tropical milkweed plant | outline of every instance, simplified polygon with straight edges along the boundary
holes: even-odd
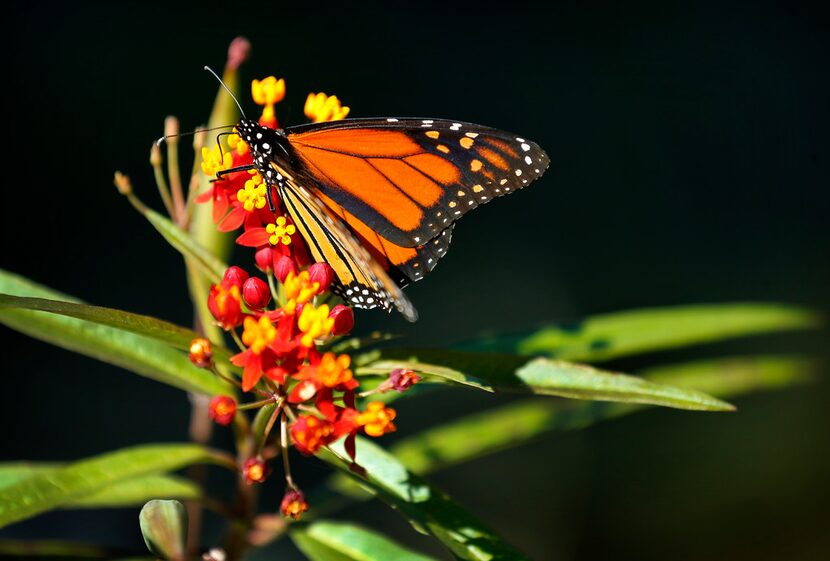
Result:
[[[255,170],[228,174],[216,181],[218,172],[251,163],[250,147],[231,131],[214,144],[203,131],[195,135],[196,162],[192,172],[182,174],[177,121],[166,121],[166,145],[153,145],[151,161],[167,217],[143,204],[127,176],[116,173],[118,190],[183,257],[196,320],[189,328],[155,318],[91,305],[6,271],[0,273],[0,319],[7,327],[191,393],[194,442],[141,444],[62,465],[22,463],[0,465],[0,527],[60,508],[108,508],[144,505],[137,520],[149,551],[132,553],[162,559],[242,559],[276,540],[289,539],[312,560],[422,560],[430,557],[407,549],[373,530],[328,518],[344,507],[376,497],[446,548],[449,557],[474,561],[527,558],[428,480],[430,473],[558,431],[578,428],[654,406],[710,412],[733,411],[726,398],[801,381],[809,371],[809,360],[788,356],[743,356],[665,366],[633,376],[601,368],[612,359],[747,335],[814,327],[817,319],[807,311],[776,304],[725,304],[637,310],[586,318],[574,326],[551,325],[525,333],[483,338],[445,349],[399,348],[384,333],[361,334],[358,314],[330,293],[335,274],[326,262],[313,263],[292,219],[268,212],[265,183]],[[397,424],[411,421],[396,414],[395,400],[428,400],[448,385],[475,392],[510,393],[527,397],[389,443]],[[108,557],[109,553],[84,544],[1,543],[3,554]],[[201,463],[234,473],[236,482],[231,501],[211,496],[198,473],[191,479],[175,472]],[[263,107],[259,123],[277,129],[275,106],[285,95],[285,81],[269,77],[251,83],[253,101]],[[335,96],[309,94],[304,111],[312,123],[342,119],[350,112]],[[335,472],[314,489],[291,466],[297,455],[315,456]],[[231,46],[222,81],[233,91],[243,92],[237,70],[247,55],[247,42],[238,38]],[[237,122],[236,106],[221,87],[206,129]],[[208,509],[227,519],[222,535],[207,535],[200,530],[201,509]],[[257,499],[262,486],[277,486],[283,497],[277,512],[262,511]],[[233,451],[210,446],[211,421],[233,434]],[[234,242],[245,256],[237,266],[227,264]]]

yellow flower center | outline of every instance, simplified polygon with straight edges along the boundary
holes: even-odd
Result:
[[[237,200],[243,203],[244,210],[251,212],[255,209],[261,209],[265,207],[267,201],[266,196],[266,185],[262,182],[262,178],[258,174],[246,181],[244,188],[237,191]]]
[[[304,109],[305,115],[313,122],[319,122],[334,121],[343,119],[348,115],[350,108],[346,106],[342,106],[340,100],[335,96],[327,96],[325,93],[321,92],[316,94],[310,93],[307,98]]]
[[[246,317],[244,321],[244,330],[242,336],[242,340],[254,354],[261,354],[269,344],[275,340],[277,335],[277,330],[266,316],[261,316],[258,321],[251,317]]]
[[[203,147],[201,151],[202,155],[201,170],[208,176],[215,176],[217,172],[231,168],[233,164],[232,155],[227,152],[222,153],[218,145],[211,148]]]
[[[288,246],[291,242],[291,237],[296,231],[295,226],[290,224],[286,225],[287,219],[281,216],[276,219],[276,223],[266,225],[266,232],[270,234],[269,241],[271,245],[277,245],[281,243]]]
[[[364,427],[365,432],[370,436],[377,437],[381,436],[386,433],[395,431],[396,428],[392,421],[396,418],[396,413],[394,409],[388,408],[381,402],[370,402],[365,411],[358,416],[357,422]]]
[[[299,274],[289,273],[284,282],[285,291],[288,302],[283,308],[286,314],[291,314],[295,313],[297,306],[309,302],[316,295],[319,290],[319,282],[311,282],[309,271],[304,271]]]
[[[241,138],[238,134],[232,134],[227,136],[227,141],[230,148],[236,151],[239,156],[243,155],[249,152],[249,148],[247,144]],[[236,129],[233,130],[236,132]]]
[[[334,319],[328,317],[330,312],[329,306],[324,304],[316,308],[309,304],[304,307],[298,319],[298,328],[304,334],[301,338],[301,344],[306,347],[313,347],[315,339],[329,335],[334,325]]]
[[[336,357],[333,353],[325,353],[321,359],[320,363],[317,367],[317,376],[320,383],[327,387],[335,387],[343,383],[350,381],[353,377],[353,372],[349,369],[350,363],[350,356],[345,354]]]

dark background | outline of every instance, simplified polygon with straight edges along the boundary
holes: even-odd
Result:
[[[112,188],[113,170],[129,172],[142,199],[160,209],[147,159],[151,140],[161,135],[164,116],[175,113],[187,128],[205,122],[217,87],[201,66],[221,67],[231,38],[243,34],[253,42],[253,56],[241,71],[244,81],[273,74],[287,79],[288,97],[277,109],[283,123],[299,123],[308,91],[335,93],[353,108],[352,116],[441,116],[504,128],[536,140],[552,157],[549,172],[529,189],[470,214],[456,230],[452,249],[429,279],[407,290],[422,316],[415,326],[377,312],[358,313],[358,328],[406,332],[408,344],[443,344],[493,329],[508,330],[628,308],[702,302],[769,300],[827,310],[830,303],[827,17],[808,3],[726,3],[703,1],[674,7],[663,2],[589,3],[566,7],[483,3],[395,4],[244,3],[55,5],[19,2],[7,9],[4,37],[6,156],[2,267],[91,302],[189,323],[191,316],[180,259]],[[820,559],[830,552],[827,431],[829,390],[826,375],[810,386],[738,399],[739,413],[730,415],[654,410],[580,432],[551,438],[440,473],[433,480],[535,559]],[[2,460],[69,460],[132,444],[186,438],[189,407],[184,393],[2,329],[5,384]],[[6,530],[3,536],[95,539],[117,548],[141,548],[136,509],[104,513],[57,512]],[[500,402],[490,396],[454,392],[431,400],[400,402],[400,434]],[[803,352],[827,355],[827,333],[762,338],[656,357],[660,362],[728,353]],[[436,550],[380,504],[346,512],[414,546]],[[308,486],[327,471],[309,462],[299,465],[299,480]],[[270,558],[290,559],[294,550],[285,542]],[[655,360],[617,364],[632,371]],[[274,501],[278,483],[265,496]]]

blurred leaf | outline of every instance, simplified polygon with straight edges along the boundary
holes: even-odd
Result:
[[[725,411],[734,409],[731,405],[698,391],[657,384],[636,377],[603,371],[587,366],[551,359],[518,357],[485,353],[466,353],[458,351],[430,350],[393,350],[380,351],[381,359],[359,368],[359,373],[388,372],[395,368],[409,368],[423,375],[441,378],[453,383],[471,386],[488,391],[531,393],[572,398],[658,405],[689,410]]]
[[[142,335],[184,350],[189,350],[191,341],[202,336],[194,331],[163,320],[148,316],[115,309],[84,304],[39,298],[23,297],[0,294],[0,309],[25,309],[46,312],[75,318],[124,330],[138,335]],[[217,359],[227,360],[231,353],[225,348],[212,342],[213,353]]]
[[[187,547],[188,517],[184,505],[178,501],[172,500],[151,500],[140,510],[139,519],[141,532],[148,549],[154,554],[165,560],[172,561],[184,561],[187,557]]]
[[[142,213],[154,227],[171,245],[200,270],[205,277],[214,283],[220,282],[227,267],[217,256],[196,241],[185,231],[164,216],[146,207]]]
[[[224,463],[218,454],[210,449],[194,444],[157,444],[131,447],[93,457],[70,464],[64,467],[36,474],[6,486],[0,489],[0,527],[25,519],[55,508],[63,507],[120,482],[144,475],[175,470],[194,463]]]
[[[644,409],[636,405],[591,402],[559,401],[547,399],[528,399],[490,409],[429,428],[395,443],[390,450],[407,468],[421,475],[426,475],[445,468],[506,449],[522,445],[551,432],[585,428],[597,422]],[[679,387],[695,387],[722,398],[735,397],[757,391],[772,390],[807,382],[818,369],[815,361],[797,356],[756,356],[752,357],[731,357],[713,360],[691,362],[648,370],[643,373],[646,378]],[[358,498],[366,498],[364,492],[341,474],[330,480],[330,485],[342,493]]]
[[[456,346],[462,350],[512,353],[524,355],[544,355],[561,359],[587,361],[601,361],[635,354],[674,348],[763,333],[814,328],[820,324],[820,318],[816,313],[794,306],[766,303],[729,303],[725,304],[697,305],[644,309],[596,315],[572,325],[545,327],[534,331],[512,335],[485,337]]]
[[[201,491],[195,483],[187,479],[171,475],[155,475],[137,477],[119,482],[67,503],[64,508],[105,508],[133,506],[141,505],[153,498],[197,499],[201,497]],[[55,464],[39,464],[16,463],[12,464],[0,464],[0,489],[31,476],[57,470],[62,466]]]
[[[126,369],[141,375],[182,389],[211,395],[233,393],[232,388],[208,371],[193,366],[185,354],[155,340],[119,329],[71,317],[36,311],[6,308],[0,310],[0,322],[27,335]],[[52,299],[68,302],[78,302],[77,300],[32,282],[22,277],[0,270],[0,292],[20,296]]]
[[[339,354],[367,348],[380,343],[401,338],[403,335],[380,332],[374,332],[364,337],[357,337],[341,338],[333,342],[326,350]]]
[[[313,561],[429,561],[433,559],[404,548],[383,535],[349,523],[326,521],[317,521],[307,526],[293,525],[290,534],[293,541],[302,552]]]
[[[54,557],[60,559],[96,559],[110,558],[113,556],[106,549],[85,544],[54,540],[42,540],[32,541],[26,540],[0,539],[0,556],[13,559],[24,557]]]
[[[255,449],[259,450],[264,444],[264,431],[270,419],[276,408],[276,403],[269,403],[258,410],[254,418],[251,430],[255,440]]]
[[[330,447],[339,457],[324,448],[318,455],[406,516],[416,528],[435,537],[459,559],[474,561],[485,559],[519,561],[527,558],[510,545],[499,538],[445,494],[417,476],[411,473],[393,456],[367,439],[357,438],[357,457],[361,466],[366,470],[366,477],[361,477],[350,470],[346,461],[340,458],[346,458],[342,440]]]

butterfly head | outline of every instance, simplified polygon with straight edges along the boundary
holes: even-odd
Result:
[[[282,179],[270,164],[274,163],[285,169],[285,161],[289,156],[285,132],[281,129],[274,129],[264,126],[253,120],[243,119],[235,126],[242,139],[250,148],[257,171],[272,185]]]

